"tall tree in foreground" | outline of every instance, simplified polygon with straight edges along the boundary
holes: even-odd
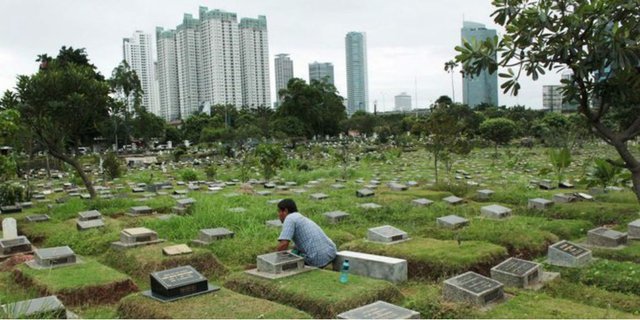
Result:
[[[18,109],[21,116],[21,121],[35,136],[37,141],[46,148],[50,155],[72,166],[81,178],[92,198],[96,195],[91,181],[84,171],[77,157],[77,147],[92,144],[95,137],[99,136],[98,126],[109,119],[108,111],[109,103],[109,86],[103,77],[89,61],[84,49],[76,49],[63,47],[56,58],[51,58],[45,55],[40,56],[40,71],[30,76],[22,75],[18,77],[17,91],[20,102]]]
[[[461,62],[466,73],[476,75],[485,69],[492,73],[501,68],[506,68],[506,72],[498,74],[507,80],[501,86],[505,91],[516,95],[520,88],[519,80],[523,75],[535,80],[547,71],[569,71],[573,74],[570,80],[563,80],[565,100],[577,103],[579,113],[601,139],[615,148],[623,160],[625,168],[631,172],[634,192],[640,202],[640,160],[629,151],[628,142],[640,135],[640,43],[640,14],[638,0],[493,0],[493,6],[497,9],[492,15],[496,23],[505,27],[506,32],[501,40],[496,38],[476,43],[467,43],[455,49],[460,52],[455,61]]]

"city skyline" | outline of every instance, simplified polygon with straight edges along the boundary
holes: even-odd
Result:
[[[154,34],[156,25],[172,28],[179,24],[183,14],[194,12],[200,5],[237,13],[243,17],[266,16],[269,23],[269,53],[287,52],[294,62],[295,78],[307,79],[308,64],[314,61],[329,61],[334,64],[337,89],[342,96],[347,97],[346,78],[346,63],[344,57],[344,35],[352,31],[367,32],[369,67],[369,110],[376,101],[379,111],[393,110],[393,96],[404,90],[414,96],[414,107],[424,107],[441,95],[451,95],[451,77],[444,71],[443,64],[455,56],[454,47],[459,44],[462,19],[484,23],[489,28],[496,28],[490,16],[493,9],[489,1],[455,0],[445,4],[403,0],[392,3],[374,0],[364,4],[360,1],[309,3],[302,5],[297,1],[284,0],[262,1],[219,1],[214,4],[206,1],[116,1],[105,3],[64,0],[57,3],[7,0],[0,3],[0,24],[7,30],[14,30],[16,25],[25,25],[19,17],[29,14],[34,20],[27,26],[22,26],[19,32],[6,32],[0,35],[0,61],[4,61],[0,73],[0,90],[13,89],[17,75],[34,73],[37,69],[35,59],[38,54],[47,53],[54,56],[62,45],[86,48],[89,58],[107,78],[122,59],[122,39],[129,36],[136,30]],[[506,105],[523,104],[535,108],[542,108],[541,86],[558,84],[560,76],[552,72],[536,82],[526,79],[519,97],[506,96],[500,93],[499,102]],[[271,102],[275,100],[275,76],[273,60],[275,54],[269,56]],[[462,101],[462,78],[456,73],[454,81],[457,101]],[[390,19],[394,23],[380,23]]]

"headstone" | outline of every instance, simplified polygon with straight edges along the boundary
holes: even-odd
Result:
[[[173,193],[175,195],[187,195],[187,190],[181,189],[177,190],[174,190]]]
[[[176,200],[177,204],[177,206],[183,208],[187,208],[195,204],[196,202],[194,199],[190,198],[183,198],[185,199],[180,199]]]
[[[275,252],[262,255],[257,257],[257,271],[267,273],[273,274],[277,274],[295,271],[300,270],[304,268],[304,259],[301,257],[286,251],[279,252]]]
[[[54,295],[33,299],[2,305],[2,308],[6,317],[14,319],[65,319],[70,318],[68,313],[62,302]]]
[[[587,242],[591,245],[605,247],[615,247],[622,246],[627,244],[627,233],[623,233],[603,227],[599,227],[588,231],[587,238]]]
[[[102,216],[100,212],[96,210],[92,210],[88,211],[78,212],[78,220],[81,221],[97,220],[102,219]]]
[[[551,180],[546,179],[541,181],[540,180],[539,185],[540,189],[549,190],[555,189],[556,188]]]
[[[341,211],[334,211],[330,212],[327,212],[323,214],[327,219],[330,223],[334,224],[339,222],[347,218],[348,218],[349,214],[345,212]]]
[[[159,239],[156,232],[147,228],[141,227],[136,228],[123,229],[120,233],[120,241],[112,242],[112,248],[117,249],[125,249],[138,246],[159,243],[164,241],[163,239]]]
[[[336,183],[337,184],[333,184],[330,186],[334,189],[343,189],[346,187],[342,184]]]
[[[143,295],[162,302],[174,301],[179,299],[211,292],[221,289],[208,283],[207,279],[191,266],[182,266],[176,268],[150,273],[151,290],[143,292]]]
[[[408,265],[406,260],[390,257],[350,251],[339,251],[333,262],[333,270],[340,271],[344,260],[349,260],[350,273],[363,276],[390,281],[394,283],[398,283],[406,281],[408,277]]]
[[[418,182],[414,181],[409,181],[405,184],[409,187],[414,187],[418,185]]]
[[[282,227],[282,223],[279,219],[275,219],[273,220],[267,220],[265,223],[267,227],[275,228],[279,228]]]
[[[272,189],[276,187],[277,186],[273,183],[266,183],[262,186],[264,186],[264,188],[268,189]]]
[[[469,220],[459,216],[455,215],[447,215],[449,216],[440,217],[436,219],[437,224],[442,227],[447,228],[454,229],[465,226],[469,224]]]
[[[92,219],[90,220],[84,220],[86,221],[78,220],[76,222],[76,227],[78,231],[86,231],[91,229],[104,227],[105,225],[104,221],[101,219]]]
[[[500,282],[507,286],[511,287],[526,288],[539,282],[543,274],[541,264],[512,257],[504,261],[491,269],[491,278]]]
[[[477,197],[482,200],[489,200],[491,196],[495,193],[493,190],[486,189],[482,189],[477,191]]]
[[[565,240],[563,240],[548,247],[548,255],[547,255],[549,264],[558,266],[571,267],[582,267],[592,261],[592,255],[591,251],[587,249]]]
[[[371,197],[375,195],[374,191],[370,189],[366,188],[364,188],[356,191],[356,196],[359,197]]]
[[[430,200],[425,198],[420,198],[412,201],[412,204],[416,206],[428,206],[434,203]]]
[[[455,196],[451,196],[441,199],[451,205],[458,205],[463,203],[464,201],[463,199]]]
[[[246,209],[241,207],[237,207],[233,208],[229,208],[228,211],[234,213],[242,213],[246,212]]]
[[[528,202],[528,208],[530,209],[545,210],[551,207],[554,203],[555,202],[545,199],[539,198],[535,198],[533,199],[529,199]]]
[[[328,198],[328,195],[327,195],[323,193],[315,193],[310,195],[310,198],[314,200],[323,200]]]
[[[189,254],[193,252],[191,248],[190,248],[185,244],[177,244],[179,245],[168,246],[163,248],[162,251],[164,255],[168,256],[172,256]]]
[[[15,254],[22,253],[28,253],[32,252],[32,246],[28,239],[24,236],[19,236],[12,239],[4,239],[0,240],[0,258],[3,258],[11,256]]]
[[[256,192],[257,195],[262,196],[268,196],[272,194],[271,192],[266,190],[264,190]]]
[[[17,205],[7,205],[5,206],[0,206],[0,213],[5,214],[18,213],[22,212],[22,207],[21,207]]]
[[[590,195],[585,193],[576,193],[575,195],[581,199],[584,200],[592,200],[594,199],[593,196]]]
[[[405,232],[392,226],[387,225],[368,229],[367,240],[374,242],[378,242],[388,244],[392,244],[408,240],[408,234]]]
[[[4,239],[8,240],[17,238],[18,236],[16,219],[12,218],[6,218],[2,220],[2,225],[3,239]]]
[[[559,185],[560,188],[565,189],[570,189],[574,188],[574,185],[568,182],[561,182]]]
[[[420,319],[420,313],[412,310],[408,309],[379,300],[373,303],[354,309],[342,313],[337,315],[337,319]]]
[[[502,219],[506,218],[511,215],[511,209],[498,205],[489,205],[491,206],[487,206],[481,207],[481,214],[486,217],[496,219]]]
[[[201,229],[199,235],[198,239],[191,241],[195,244],[200,245],[208,245],[215,241],[227,238],[233,238],[235,233],[225,228],[213,228],[211,229]]]
[[[495,280],[486,277],[471,271],[465,273],[446,280],[444,281],[443,294],[444,298],[450,301],[471,303],[482,306],[501,299],[504,297],[503,284]]]
[[[145,192],[145,189],[140,187],[134,187],[133,189],[132,187],[132,192],[135,193],[141,193]]]
[[[374,210],[382,208],[382,205],[381,205],[374,203],[362,203],[364,204],[359,204],[358,207],[359,207],[366,210]]]
[[[391,190],[396,191],[404,191],[408,190],[408,188],[407,186],[403,184],[397,183],[391,182],[393,183],[389,183],[388,186]]]
[[[633,239],[635,240],[640,239],[640,219],[638,219],[628,224],[628,239]]]
[[[575,201],[576,198],[572,195],[566,194],[555,194],[552,199],[553,202],[556,203],[567,203]]]
[[[75,254],[70,247],[66,246],[60,246],[62,247],[57,247],[38,249],[35,250],[35,260],[28,261],[28,264],[30,267],[38,269],[43,268],[52,268],[66,266],[74,264],[78,261]]]
[[[46,214],[37,214],[35,215],[31,215],[26,217],[25,219],[29,222],[44,222],[50,220],[50,217]]]
[[[134,206],[136,207],[131,207],[130,210],[129,215],[135,216],[140,215],[152,214],[152,210],[150,207],[146,206]]]
[[[31,208],[33,207],[33,203],[31,202],[21,202],[19,205],[20,207],[24,209]]]

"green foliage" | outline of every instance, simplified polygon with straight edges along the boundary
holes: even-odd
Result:
[[[590,186],[600,186],[604,188],[620,183],[619,179],[621,178],[622,167],[614,165],[607,161],[602,159],[596,159],[594,165],[591,170],[588,174],[587,179]]]
[[[210,165],[205,168],[205,173],[207,177],[207,179],[212,180],[216,179],[218,169],[217,165],[213,164]]]
[[[0,205],[13,205],[17,203],[27,201],[27,196],[25,188],[21,185],[17,183],[6,182],[4,183],[0,183]]]
[[[577,269],[561,269],[562,277],[569,281],[578,282],[589,285],[594,285],[600,288],[610,291],[635,294],[636,295],[640,294],[640,277],[637,276],[640,274],[640,265],[630,262],[621,262],[602,259],[592,262],[588,267]]]
[[[17,165],[15,160],[14,157],[10,156],[6,156],[0,155],[0,182],[8,180],[16,176],[17,169]]]
[[[181,157],[185,154],[186,154],[187,150],[186,147],[181,145],[174,150],[173,154],[174,160],[175,162],[179,162]]]
[[[179,173],[180,176],[183,181],[189,181],[187,182],[193,181],[197,181],[198,179],[198,174],[196,170],[187,168],[186,169],[182,169]]]
[[[495,144],[495,148],[496,154],[498,145],[502,145],[506,144],[514,138],[517,132],[517,128],[515,123],[509,119],[503,118],[495,118],[486,120],[481,124],[479,129],[482,137],[487,140],[491,141]]]
[[[276,144],[262,143],[256,147],[255,151],[255,155],[259,163],[262,167],[262,172],[265,179],[268,180],[275,175],[278,169],[282,168],[285,155],[281,146]]]
[[[113,179],[121,177],[122,173],[123,173],[122,164],[115,153],[109,151],[105,156],[103,164],[103,168],[110,179],[114,180]]]
[[[568,168],[571,163],[572,159],[571,154],[568,148],[566,147],[560,149],[549,149],[549,159],[555,171],[558,183],[559,185],[562,181],[564,176],[564,171]]]
[[[551,282],[545,285],[544,292],[554,297],[568,299],[580,303],[602,308],[612,308],[637,315],[640,315],[640,296],[632,294],[627,294],[616,292],[607,291],[594,286],[589,286],[579,283],[575,283],[561,279],[561,280]]]

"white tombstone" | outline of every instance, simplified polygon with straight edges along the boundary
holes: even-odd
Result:
[[[3,239],[7,240],[14,239],[18,237],[16,220],[13,218],[4,218],[2,222]]]
[[[167,148],[167,149],[171,149],[173,148],[172,145],[172,141],[168,141],[166,142]]]

